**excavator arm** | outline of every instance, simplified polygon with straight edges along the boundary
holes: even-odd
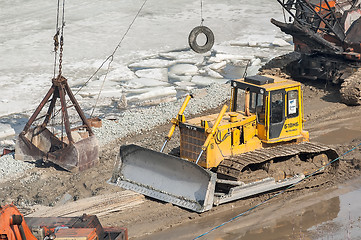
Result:
[[[1,207],[0,218],[0,237],[1,239],[12,240],[37,240],[33,234],[31,232],[25,221],[23,216],[19,211],[13,204],[10,204],[3,207]]]
[[[128,240],[128,233],[126,228],[113,227],[103,228],[97,216],[84,214],[79,217],[29,217],[25,218],[13,204],[8,204],[0,208],[0,240],[34,240],[53,239],[55,238],[65,240],[75,239],[92,240]]]

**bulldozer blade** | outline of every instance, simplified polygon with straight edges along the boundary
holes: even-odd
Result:
[[[203,212],[212,208],[216,179],[216,174],[199,166],[192,162],[173,156],[134,145],[120,146],[120,153],[110,182],[126,189],[135,191],[147,196],[167,202],[198,212]]]
[[[98,152],[99,147],[95,135],[84,138],[74,143],[67,144],[61,141],[46,128],[35,128],[24,134],[20,134],[16,142],[15,151],[15,159],[18,160],[31,160],[29,161],[43,160],[51,162],[66,170],[72,171],[73,172],[82,171],[97,165],[99,161]]]

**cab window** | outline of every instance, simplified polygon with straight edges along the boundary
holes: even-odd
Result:
[[[266,95],[258,94],[257,95],[257,102],[256,107],[257,119],[258,123],[263,124],[264,126],[265,122],[265,117]]]
[[[244,106],[245,98],[245,91],[242,89],[237,89],[237,96],[236,109],[234,110],[239,111],[244,111],[245,105]]]
[[[250,105],[249,103],[250,112],[255,114],[256,113],[257,113],[258,117],[262,114],[264,115],[265,111],[265,104],[266,98],[264,95],[256,93],[251,91],[250,94]],[[245,90],[241,89],[237,89],[237,94],[236,111],[244,111],[245,105]],[[259,122],[261,123],[264,123],[264,117],[263,115],[263,120]]]
[[[283,117],[284,113],[283,108],[284,110],[284,96],[282,92],[280,91],[275,91],[271,92],[271,123],[279,123],[283,121]]]
[[[299,107],[298,92],[297,90],[287,91],[287,117],[290,118],[297,117],[299,114]]]

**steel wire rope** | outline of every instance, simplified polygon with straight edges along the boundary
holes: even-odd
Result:
[[[54,65],[53,74],[53,78],[55,78],[57,61],[57,52],[58,46],[59,40],[58,42],[59,30],[59,14],[60,4],[60,0],[58,0],[57,3],[57,12],[56,21],[55,34],[53,38],[54,42]],[[52,132],[54,135],[55,131],[55,127],[54,129],[55,123],[55,118],[53,117],[51,117],[52,126]],[[55,111],[55,107],[54,107],[52,112],[52,116],[54,116],[56,114]]]
[[[262,205],[266,203],[272,199],[284,193],[288,190],[292,188],[300,183],[314,175],[320,171],[331,165],[333,163],[339,160],[344,156],[348,154],[356,149],[361,146],[361,141],[359,144],[344,153],[331,161],[324,166],[318,169],[306,176],[302,179],[293,184],[292,184],[283,190],[273,195],[267,199],[258,204],[239,214],[227,221],[198,236],[192,239],[194,240],[199,239],[218,229],[227,224],[248,213]]]
[[[74,94],[75,97],[89,82],[99,71],[99,70],[103,68],[104,64],[110,59],[111,59],[108,65],[107,71],[103,81],[102,83],[101,90],[100,90],[95,104],[91,113],[90,118],[91,118],[94,112],[96,105],[98,101],[103,87],[108,73],[110,68],[110,64],[112,63],[114,55],[120,46],[122,42],[128,33],[134,23],[136,19],[139,15],[148,0],[145,0],[139,9],[137,13],[119,42],[113,51],[112,54],[107,57],[101,64],[97,69],[88,79]],[[58,113],[59,115],[60,110],[58,110],[53,117],[55,117]],[[68,100],[67,104],[69,102]]]
[[[105,81],[109,72],[112,61],[113,63],[114,55],[120,46],[122,42],[130,30],[134,23],[137,18],[145,5],[147,1],[148,0],[144,0],[143,4],[142,4],[137,13],[128,27],[126,31],[117,45],[111,55],[106,58],[106,59],[91,77],[85,84],[87,84],[91,79],[101,68],[110,58],[110,60],[108,64],[107,70],[102,83],[97,99],[95,103],[92,111],[90,115],[90,119],[91,118],[93,114],[99,100],[100,95],[104,86]],[[75,93],[77,94],[81,89],[81,88]]]
[[[203,26],[204,19],[203,16],[203,0],[201,0],[200,8],[201,12],[200,16],[201,18],[201,24],[199,25]]]

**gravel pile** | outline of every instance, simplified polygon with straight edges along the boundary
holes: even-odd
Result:
[[[19,161],[14,159],[14,154],[10,154],[0,157],[0,182],[7,179],[11,177],[12,178],[15,176],[20,174],[29,169],[34,167],[34,164],[28,163],[23,161]]]
[[[93,129],[101,147],[118,138],[126,137],[126,135],[135,133],[137,134],[151,129],[162,124],[169,123],[171,119],[176,116],[185,98],[181,98],[176,101],[164,103],[149,108],[137,109],[131,109],[125,110],[122,116],[117,121],[103,119],[101,128]],[[230,98],[230,88],[229,84],[219,84],[215,83],[206,88],[194,90],[193,94],[194,98],[191,99],[184,113],[186,117],[190,115],[197,114],[209,109],[212,109],[218,107]]]

